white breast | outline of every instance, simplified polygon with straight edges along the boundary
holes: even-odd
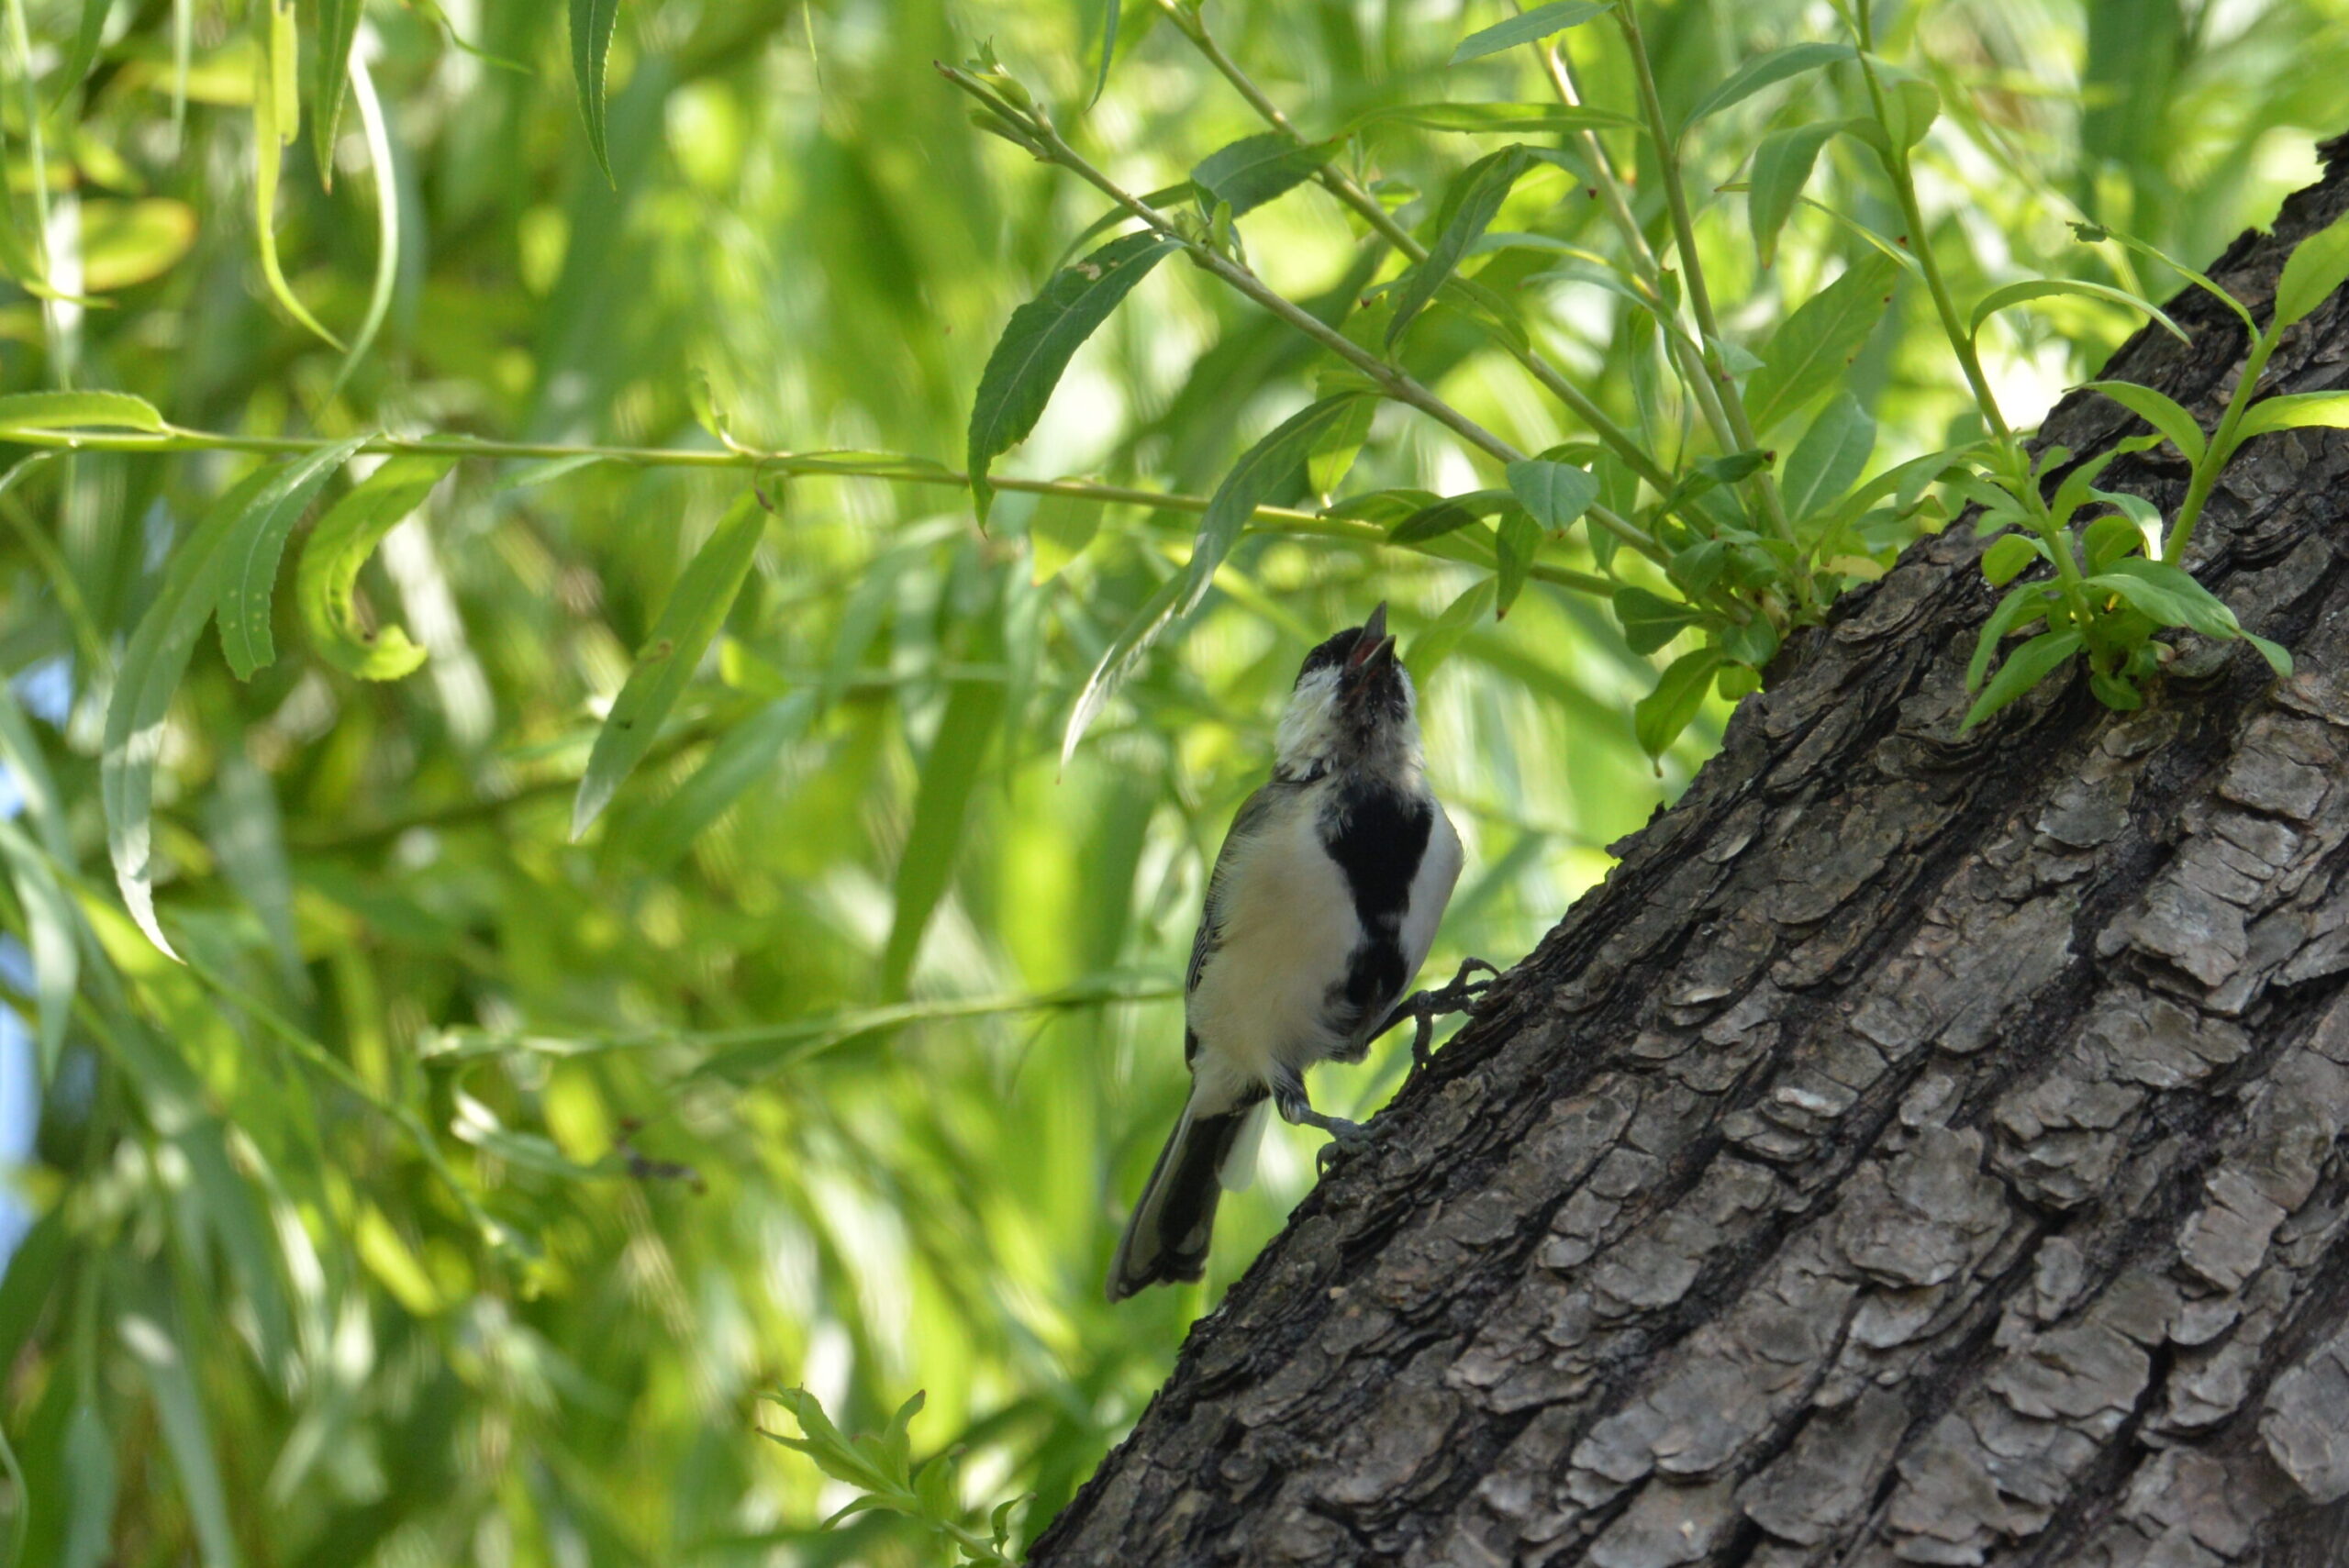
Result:
[[[1186,1022],[1199,1042],[1193,1068],[1205,1104],[1227,1104],[1268,1084],[1276,1062],[1300,1067],[1331,1055],[1342,1043],[1329,1031],[1323,1018],[1329,988],[1345,977],[1347,962],[1361,935],[1351,890],[1316,836],[1314,809],[1295,809],[1250,844],[1227,869],[1221,936],[1187,1002]]]

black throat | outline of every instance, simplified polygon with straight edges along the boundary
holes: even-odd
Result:
[[[1352,772],[1341,775],[1332,788],[1322,824],[1328,851],[1345,874],[1363,927],[1373,933],[1393,930],[1402,917],[1431,831],[1432,809],[1425,795],[1407,795],[1383,780]]]

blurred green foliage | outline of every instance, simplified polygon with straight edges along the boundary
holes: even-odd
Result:
[[[1060,735],[1086,671],[1181,561],[1190,514],[1006,492],[983,535],[957,489],[868,478],[785,478],[712,651],[599,819],[574,843],[571,805],[609,705],[745,475],[625,461],[467,459],[357,573],[356,629],[403,628],[426,661],[394,682],[276,598],[277,660],[239,681],[207,631],[157,728],[152,873],[176,964],[138,934],[108,878],[96,760],[115,674],[180,545],[250,458],[81,452],[17,470],[0,497],[0,751],[12,798],[1,971],[38,1029],[39,1129],[10,1188],[32,1221],[0,1276],[0,1549],[17,1564],[709,1563],[933,1561],[930,1535],[885,1513],[814,1529],[847,1496],[798,1456],[751,1438],[762,1391],[804,1384],[848,1430],[874,1431],[923,1388],[912,1453],[963,1444],[968,1503],[1033,1492],[1032,1534],[1141,1409],[1182,1336],[1310,1182],[1310,1140],[1275,1133],[1259,1187],[1229,1206],[1207,1284],[1108,1308],[1098,1288],[1118,1221],[1182,1095],[1174,983],[1222,827],[1268,762],[1271,721],[1302,651],[1384,596],[1420,662],[1433,773],[1472,856],[1431,969],[1525,952],[1718,736],[1718,697],[1653,773],[1628,716],[1656,673],[1597,602],[1537,580],[1497,622],[1483,571],[1302,532],[1243,536],[1188,627],[1140,668],[1063,766]],[[256,220],[256,82],[273,0],[6,0],[0,392],[98,386],[142,395],[178,425],[255,438],[442,433],[513,443],[871,450],[954,462],[989,346],[1106,204],[973,126],[933,67],[991,45],[1085,153],[1132,191],[1159,191],[1264,123],[1147,0],[1125,5],[1102,93],[1098,4],[693,0],[571,6],[610,32],[606,112],[583,119],[575,22],[559,6],[306,0],[280,7],[302,42],[273,223],[284,288],[351,357],[274,304]],[[2310,173],[2349,53],[2341,0],[1949,0],[1878,17],[1886,51],[1938,87],[1944,117],[1919,150],[1920,197],[1961,294],[2050,272],[2170,291],[2065,228],[2086,217],[2200,260]],[[1319,351],[1190,266],[1163,265],[1084,348],[1007,473],[1208,494],[1247,445],[1313,396]],[[1303,0],[1208,9],[1224,49],[1309,133],[1398,102],[1546,98],[1525,49],[1445,62],[1505,6]],[[1604,217],[1556,172],[1521,183],[1492,227],[1540,241],[1478,252],[1476,282],[1522,300],[1542,349],[1618,420],[1672,429],[1652,331],[1557,260],[1602,242]],[[1687,149],[1707,272],[1731,332],[1776,322],[1866,249],[1819,208],[1796,206],[1764,269],[1735,183],[1759,138],[1811,117],[1801,88],[1767,90],[1708,121]],[[1911,288],[1841,379],[1890,454],[1938,448],[1970,406]],[[1248,261],[1281,294],[1337,316],[1379,264],[1340,204],[1308,185],[1238,218]],[[1753,52],[1806,38],[1804,6],[1687,0],[1643,13],[1664,100],[1685,112]],[[1585,436],[1472,322],[1434,311],[1418,352],[1444,398],[1529,452]],[[2024,421],[2136,325],[2128,311],[2074,298],[1984,334],[1986,369]],[[1442,428],[1381,408],[1352,482],[1456,494],[1501,480]],[[1352,167],[1411,222],[1494,139],[1397,128]],[[1898,222],[1853,143],[1830,142],[1810,194],[1883,229]],[[349,22],[373,81],[321,135],[319,39]],[[1590,27],[1564,38],[1591,103],[1631,112],[1620,48]],[[1340,1113],[1375,1106],[1400,1078],[1399,1051],[1316,1087]],[[1660,193],[1634,178],[1640,224],[1665,242]],[[1542,547],[1566,571],[1598,566],[1581,535]]]

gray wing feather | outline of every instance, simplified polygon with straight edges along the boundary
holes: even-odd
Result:
[[[1219,943],[1222,921],[1221,901],[1226,888],[1228,870],[1234,862],[1236,851],[1252,840],[1266,825],[1275,809],[1303,786],[1276,780],[1260,788],[1241,805],[1219,854],[1209,882],[1186,975],[1186,995],[1197,988],[1207,960]]]

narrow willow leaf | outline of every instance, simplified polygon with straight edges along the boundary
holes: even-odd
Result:
[[[964,836],[963,824],[985,762],[999,728],[1006,690],[999,680],[952,682],[937,735],[922,762],[912,819],[895,877],[892,923],[882,958],[880,988],[884,1001],[902,1000],[923,936],[953,876]]]
[[[5,765],[11,784],[42,846],[59,864],[70,867],[73,862],[72,842],[64,813],[64,800],[24,711],[8,682],[0,680],[0,765]]]
[[[1388,543],[1403,547],[1418,546],[1453,532],[1480,519],[1496,515],[1515,504],[1513,495],[1509,490],[1487,489],[1439,499],[1407,515],[1389,530]]]
[[[1121,6],[1120,0],[1097,0],[1102,17],[1100,54],[1092,94],[1089,103],[1097,103],[1106,88],[1112,66],[1119,34]]]
[[[569,0],[569,33],[574,80],[592,153],[609,183],[618,187],[609,159],[607,136],[606,69],[618,7],[618,0]]]
[[[1640,130],[1641,123],[1625,115],[1578,106],[1486,102],[1394,105],[1364,112],[1347,123],[1338,133],[1338,140],[1376,125],[1397,124],[1442,132],[1476,134],[1508,132],[1551,132],[1610,129]]]
[[[1847,43],[1810,42],[1793,45],[1753,58],[1717,86],[1694,106],[1681,128],[1682,135],[1700,121],[1775,83],[1831,64],[1856,58],[1856,48]]]
[[[112,8],[112,0],[83,0],[82,10],[74,38],[58,78],[52,107],[59,106],[86,79],[95,61],[102,41],[106,24]]]
[[[2248,406],[2235,430],[2236,444],[2256,435],[2294,428],[2349,428],[2349,392],[2319,392],[2274,395]]]
[[[1301,470],[1320,436],[1342,421],[1362,395],[1349,392],[1318,400],[1287,419],[1246,451],[1213,494],[1195,538],[1193,552],[1183,577],[1187,588],[1174,613],[1186,614],[1207,596],[1214,573],[1237,541],[1257,506],[1271,498],[1275,488]]]
[[[1417,315],[1431,301],[1486,229],[1517,180],[1539,161],[1531,149],[1517,144],[1491,153],[1469,167],[1462,175],[1446,220],[1425,258],[1403,276],[1394,292],[1394,315],[1386,328],[1386,342],[1391,350]]]
[[[362,0],[306,0],[312,50],[308,104],[314,154],[323,186],[331,188],[334,144],[350,75],[347,70],[362,14]]]
[[[2077,651],[2084,639],[2076,630],[2045,631],[2024,643],[2009,655],[1960,724],[1961,734],[2018,700],[2061,667]]]
[[[1366,396],[1355,399],[1342,418],[1325,428],[1315,441],[1307,462],[1309,488],[1316,496],[1327,497],[1334,492],[1349,472],[1369,435],[1379,406],[1375,398]]]
[[[1775,131],[1763,138],[1755,151],[1748,195],[1749,217],[1761,264],[1766,268],[1774,264],[1778,236],[1813,172],[1820,149],[1843,127],[1842,121],[1820,121]]]
[[[1602,0],[1554,0],[1472,34],[1456,48],[1448,63],[1456,65],[1543,39],[1575,27],[1613,8]]]
[[[169,1333],[162,1325],[161,1292],[151,1287],[142,1292],[148,1311],[122,1313],[115,1321],[129,1361],[142,1374],[154,1402],[157,1422],[178,1477],[181,1496],[194,1526],[206,1568],[233,1568],[240,1562],[218,1462],[184,1340]]]
[[[2245,631],[2243,638],[2262,656],[2277,676],[2289,677],[2293,671],[2293,662],[2289,651],[2271,640]]]
[[[247,680],[275,659],[271,620],[275,580],[284,544],[293,527],[335,472],[370,438],[362,435],[290,461],[279,467],[234,524],[226,546],[217,609],[223,651],[238,678]]]
[[[1496,618],[1505,617],[1528,580],[1542,535],[1542,526],[1525,510],[1513,506],[1503,511],[1496,525],[1497,555]]]
[[[1976,337],[1990,317],[2006,308],[2037,299],[2067,295],[2093,298],[2117,304],[2147,316],[2181,342],[2191,341],[2185,330],[2160,307],[2116,287],[2078,280],[2026,280],[1991,291],[1976,304],[1969,328],[1969,336]]]
[[[52,1083],[60,1063],[79,970],[79,951],[75,912],[47,854],[14,822],[0,818],[0,860],[5,860],[27,925],[37,1007],[39,1075],[43,1084]]]
[[[2215,639],[2232,639],[2243,633],[2233,611],[2181,568],[2159,561],[2126,557],[2112,563],[2107,571],[2086,580],[2083,585],[2092,591],[2112,594],[2160,624],[2182,627]]]
[[[1598,496],[1598,484],[1588,472],[1564,462],[1530,458],[1507,464],[1506,475],[1510,491],[1542,526],[1555,533],[1562,533],[1586,512]]]
[[[1861,350],[1885,311],[1898,269],[1881,255],[1870,255],[1854,263],[1785,320],[1763,353],[1763,367],[1751,377],[1744,395],[1755,431],[1763,435],[1840,378]]]
[[[1286,132],[1267,132],[1236,141],[1209,155],[1192,169],[1192,182],[1199,192],[1202,204],[1210,208],[1220,203],[1228,204],[1234,218],[1252,211],[1314,176],[1328,162],[1341,145],[1337,140],[1300,143]]]
[[[725,812],[777,766],[785,750],[805,733],[817,710],[816,694],[801,690],[770,704],[751,717],[729,728],[693,773],[655,809],[644,811],[629,827],[629,846],[635,857],[656,871],[671,868]]]
[[[2173,443],[2190,462],[2199,463],[2206,449],[2205,436],[2192,414],[2169,396],[2151,387],[2121,381],[2096,381],[2085,384],[2085,389],[2098,392],[2136,413]],[[2256,415],[2259,404],[2246,412],[2246,418]]]
[[[17,434],[61,433],[90,429],[118,429],[154,434],[163,433],[167,428],[159,411],[142,398],[117,391],[25,393],[0,396],[0,441]]]
[[[1633,706],[1634,735],[1644,752],[1657,762],[1696,716],[1724,658],[1720,650],[1709,645],[1680,656],[1662,673],[1654,689]]]
[[[768,514],[754,495],[738,499],[681,574],[599,731],[574,799],[571,836],[575,841],[601,812],[616,790],[653,743],[662,724],[685,689],[746,579]]]
[[[294,11],[286,0],[267,0],[260,17],[265,43],[258,61],[253,112],[256,161],[255,183],[256,239],[264,279],[272,295],[296,322],[340,351],[345,346],[298,301],[284,273],[274,234],[274,214],[284,146],[298,133],[299,102],[296,83],[298,39]]]
[[[337,397],[372,348],[389,312],[395,293],[400,256],[400,184],[393,144],[382,106],[362,52],[353,50],[349,55],[349,83],[359,111],[375,195],[377,227],[375,260],[367,309],[328,390],[328,403]]]
[[[2276,334],[2308,316],[2349,278],[2349,214],[2345,214],[2298,245],[2285,263],[2277,282],[2270,335]]]
[[[2014,587],[2004,596],[1982,627],[1966,673],[1965,690],[1979,690],[1999,644],[2008,634],[2026,628],[2045,614],[2054,590],[2049,584],[2034,583]]]
[[[968,437],[968,470],[977,517],[984,528],[994,492],[985,477],[992,460],[1030,435],[1074,353],[1126,295],[1163,258],[1180,248],[1180,241],[1146,232],[1122,237],[1055,273],[1037,296],[1013,312],[991,353],[974,398]]]
[[[1828,509],[1857,481],[1873,453],[1877,433],[1876,422],[1849,392],[1830,399],[1787,460],[1781,478],[1781,490],[1789,516],[1798,521]]]
[[[1644,654],[1658,651],[1682,631],[1702,620],[1701,614],[1687,605],[1671,601],[1641,587],[1628,585],[1617,588],[1610,604],[1632,652]]]
[[[282,469],[264,467],[225,493],[190,537],[171,552],[161,590],[134,630],[118,666],[106,717],[101,757],[101,792],[110,856],[126,905],[138,927],[161,951],[176,958],[155,917],[151,879],[151,784],[168,706],[203,628],[211,617],[225,576],[232,531],[256,499],[282,475]]]
[[[360,628],[354,602],[358,574],[383,538],[421,503],[456,462],[454,456],[403,456],[387,462],[328,511],[312,532],[302,553],[296,576],[296,603],[315,651],[329,664],[355,677],[373,681],[399,679],[423,664],[427,654],[395,624],[369,633]]]
[[[1403,664],[1415,682],[1423,686],[1431,675],[1454,651],[1464,637],[1495,606],[1497,586],[1495,579],[1486,576],[1460,594],[1442,613],[1414,638],[1403,656]]]
[[[1174,618],[1188,590],[1186,573],[1174,573],[1153,592],[1110,643],[1080,690],[1063,731],[1060,762],[1063,768],[1101,709],[1139,667]]]

